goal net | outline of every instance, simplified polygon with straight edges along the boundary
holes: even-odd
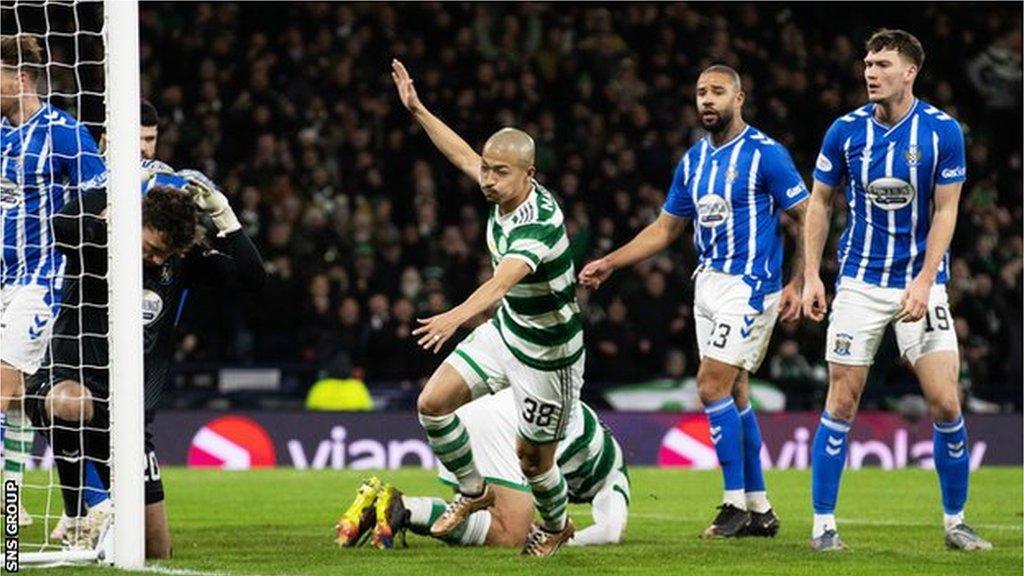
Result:
[[[9,572],[24,563],[104,562],[127,568],[142,566],[144,553],[143,479],[141,215],[139,181],[139,105],[138,6],[135,0],[4,0],[0,1],[2,136],[0,144],[0,204],[3,208],[0,357],[4,364],[2,395],[3,420],[4,568]],[[106,189],[106,200],[94,211],[88,204],[89,191]]]

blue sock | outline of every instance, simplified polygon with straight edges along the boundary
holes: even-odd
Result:
[[[760,492],[765,491],[765,486],[761,464],[760,454],[762,446],[762,438],[757,419],[752,406],[748,407],[739,413],[742,425],[743,451],[744,488],[746,492]]]
[[[6,415],[4,412],[0,412],[0,446],[4,445],[3,444],[4,436],[4,430],[6,426]],[[5,452],[6,455],[6,449]]]
[[[723,474],[725,491],[744,490],[744,470],[742,448],[742,430],[739,414],[736,408],[733,398],[730,396],[706,405],[705,410],[709,420],[711,435]]]
[[[85,470],[85,484],[83,492],[83,496],[87,506],[91,508],[101,503],[109,498],[109,494],[106,488],[103,484],[95,465],[92,461],[86,461]]]
[[[848,445],[848,436],[851,426],[849,422],[832,418],[826,410],[822,415],[813,441],[812,452],[812,495],[813,507],[816,514],[834,514],[842,472],[845,464]]]
[[[933,456],[936,471],[938,475],[944,511],[948,515],[960,514],[963,510],[967,499],[970,468],[970,454],[966,429],[963,417],[961,416],[951,422],[935,422],[933,428]]]

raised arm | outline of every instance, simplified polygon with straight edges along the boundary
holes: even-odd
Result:
[[[531,272],[531,267],[525,260],[515,257],[505,257],[498,266],[492,278],[482,284],[461,304],[444,313],[429,318],[416,320],[422,325],[412,331],[413,335],[417,336],[419,345],[436,353],[455,332],[459,326],[475,316],[490,309],[503,299],[511,288],[517,284]]]
[[[481,158],[466,141],[428,110],[420,100],[413,85],[413,81],[403,64],[396,59],[392,61],[392,76],[402,103],[412,114],[415,119],[424,129],[436,147],[460,170],[475,181],[479,183],[480,177]]]
[[[584,286],[596,289],[618,269],[629,266],[653,256],[666,248],[679,237],[685,227],[686,219],[662,211],[658,218],[642,230],[628,243],[602,258],[589,263],[580,271],[579,282]]]
[[[828,235],[832,200],[837,187],[815,180],[807,207],[803,232],[804,271],[803,304],[804,315],[816,322],[823,320],[826,312],[825,290],[820,275],[821,258]]]

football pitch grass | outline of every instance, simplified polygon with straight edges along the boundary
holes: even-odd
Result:
[[[282,469],[239,472],[163,469],[174,547],[173,560],[149,563],[149,571],[183,576],[385,574],[475,575],[521,574],[527,571],[566,574],[791,574],[795,575],[890,574],[1022,574],[1022,468],[987,468],[973,474],[967,520],[996,547],[991,552],[948,552],[943,546],[937,481],[933,470],[884,471],[871,469],[845,472],[839,510],[840,531],[850,550],[838,553],[815,554],[807,547],[811,519],[809,471],[766,471],[769,494],[783,524],[775,539],[700,540],[698,536],[712,518],[721,492],[719,472],[632,468],[632,500],[626,538],[622,545],[593,548],[563,548],[554,558],[522,559],[516,549],[458,548],[410,534],[407,549],[380,551],[368,547],[341,550],[333,544],[333,526],[368,471],[298,471]],[[375,473],[408,494],[445,496],[446,492],[429,470],[406,469]],[[32,573],[111,574],[117,571],[94,567],[61,567]],[[592,523],[588,507],[573,505],[569,511],[579,527]],[[22,542],[40,537],[40,522],[22,532]],[[38,494],[27,498],[36,511],[43,505]]]

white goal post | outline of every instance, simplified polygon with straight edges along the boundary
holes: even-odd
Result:
[[[145,551],[144,500],[143,471],[145,467],[143,444],[144,426],[142,299],[141,202],[139,175],[140,157],[140,104],[139,14],[137,0],[104,0],[107,60],[106,75],[106,109],[108,133],[107,159],[110,178],[108,187],[109,273],[111,440],[111,494],[114,506],[113,563],[120,568],[136,568],[143,566]]]
[[[109,354],[111,470],[110,493],[113,505],[113,527],[92,552],[49,549],[42,551],[24,551],[18,556],[22,564],[58,564],[82,562],[98,562],[126,569],[143,568],[145,557],[144,493],[144,368],[143,363],[141,215],[139,126],[140,115],[139,5],[137,0],[59,0],[52,4],[75,8],[77,4],[100,5],[103,11],[102,37],[104,46],[104,120],[106,131],[105,159],[108,170],[108,226]],[[25,2],[46,9],[52,0]],[[16,1],[4,11],[15,14],[20,3]],[[51,33],[47,23],[47,32],[35,36],[46,37]]]

